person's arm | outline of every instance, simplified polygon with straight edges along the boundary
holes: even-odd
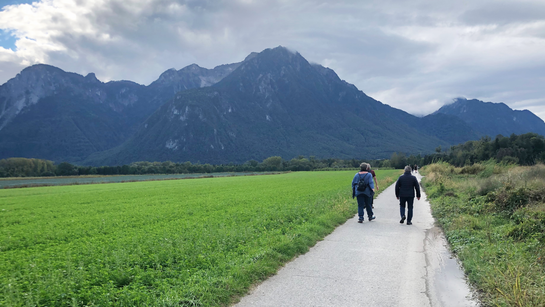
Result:
[[[415,184],[415,187],[417,199],[420,200],[421,196],[420,186],[417,179],[416,180],[416,176],[414,180]]]
[[[378,188],[378,183],[376,177],[377,176],[373,176],[374,184],[375,182],[376,191],[378,191],[379,187]]]
[[[395,186],[395,190],[396,198],[399,199],[399,188],[400,190],[399,182],[400,180],[398,179]]]

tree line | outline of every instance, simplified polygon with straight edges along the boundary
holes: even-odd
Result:
[[[160,162],[135,162],[128,165],[116,166],[79,166],[64,162],[57,165],[47,160],[20,158],[11,158],[0,160],[0,177],[25,177],[58,176],[99,175],[122,175],[145,174],[165,174],[198,173],[245,172],[291,171],[333,170],[342,169],[355,169],[365,160],[355,159],[318,159],[313,156],[307,157],[299,156],[290,160],[285,160],[278,156],[271,156],[260,162],[253,159],[242,164],[226,164],[216,165],[186,162],[176,163],[170,161]],[[380,166],[382,162],[381,160],[364,161]]]
[[[541,135],[534,133],[525,133],[527,134],[517,135],[513,134],[508,137],[501,135],[497,135],[494,140],[487,136],[483,137],[479,140],[469,141],[462,144],[452,146],[445,151],[440,146],[435,149],[435,153],[428,154],[423,156],[419,155],[411,155],[408,157],[402,153],[393,153],[389,160],[383,160],[381,164],[383,166],[400,169],[407,165],[417,165],[422,166],[442,161],[458,167],[469,165],[486,161],[493,160],[498,163],[523,165],[527,166],[545,162],[545,138]]]
[[[0,160],[0,177],[28,177],[51,176],[154,174],[200,173],[241,172],[289,171],[332,170],[343,169],[357,169],[361,162],[369,162],[373,168],[389,168],[402,169],[406,165],[417,165],[421,166],[440,161],[444,161],[456,166],[463,166],[493,159],[500,163],[507,163],[525,165],[532,165],[536,163],[545,161],[545,140],[543,136],[533,133],[518,135],[513,134],[507,138],[499,134],[493,141],[490,137],[484,137],[479,140],[453,146],[444,152],[441,147],[436,148],[435,153],[424,155],[409,155],[399,152],[393,153],[389,159],[376,160],[354,159],[318,159],[313,156],[307,157],[299,156],[289,160],[285,160],[278,156],[269,157],[260,162],[253,159],[242,164],[226,164],[216,165],[186,162],[176,163],[170,161],[160,162],[135,162],[128,165],[116,166],[79,166],[64,162],[57,164],[47,160],[20,158],[11,158]]]
[[[489,160],[493,160],[498,163],[509,164],[514,164],[527,166],[545,162],[545,138],[541,135],[533,133],[525,133],[527,134],[517,135],[513,134],[508,137],[500,135],[496,136],[494,140],[487,136],[475,141],[469,141],[463,144],[453,146],[446,152],[441,152],[440,148],[433,154],[427,155],[421,164],[430,164],[439,161],[443,161],[455,166],[460,167]]]

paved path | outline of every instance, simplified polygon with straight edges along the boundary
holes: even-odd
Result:
[[[450,304],[446,303],[437,289],[445,288],[445,284],[437,286],[435,277],[445,257],[432,251],[435,255],[426,250],[429,246],[438,245],[428,242],[439,236],[424,193],[420,201],[415,199],[413,225],[399,224],[399,206],[392,185],[382,192],[375,201],[375,210],[376,220],[359,224],[356,216],[337,228],[334,232],[318,243],[305,254],[288,263],[275,275],[258,286],[248,295],[242,298],[236,307],[259,306],[306,306],[413,306],[418,307],[431,306],[475,306],[470,302],[465,302],[465,295],[470,292],[466,289],[461,299],[449,297]],[[449,292],[449,282],[445,291]],[[458,276],[464,276],[459,271]],[[346,184],[350,184],[349,177]],[[461,283],[467,288],[461,279]]]

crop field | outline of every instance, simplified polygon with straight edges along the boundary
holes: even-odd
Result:
[[[284,263],[302,253],[356,213],[356,203],[351,198],[350,184],[355,171],[335,171],[331,172],[301,172],[261,176],[251,176],[64,186],[11,189],[0,190],[0,306],[227,306],[248,291],[249,287],[271,275]],[[393,182],[400,171],[377,171],[381,189]]]
[[[7,188],[34,187],[43,186],[70,185],[84,184],[115,183],[141,181],[166,180],[175,179],[191,179],[205,177],[245,176],[250,175],[255,175],[268,174],[263,172],[257,173],[248,173],[227,172],[223,173],[204,173],[182,174],[155,174],[133,175],[110,175],[102,176],[98,175],[82,176],[39,177],[35,177],[29,178],[25,177],[11,178],[0,178],[0,189]]]

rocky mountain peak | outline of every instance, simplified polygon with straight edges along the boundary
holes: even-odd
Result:
[[[185,70],[193,72],[198,72],[202,70],[204,68],[202,68],[198,65],[194,63],[192,64],[191,64],[181,69],[184,70]]]
[[[95,82],[100,83],[100,82],[96,77],[95,73],[90,73],[86,75],[85,78],[88,82]]]
[[[442,113],[455,116],[461,119],[469,125],[482,136],[487,135],[494,138],[497,134],[508,135],[512,133],[519,134],[523,134],[529,132],[533,132],[541,134],[545,134],[545,123],[538,117],[530,112],[515,110],[503,103],[484,102],[476,99],[456,98],[452,103],[444,106],[432,114]]]
[[[178,73],[176,69],[174,68],[170,68],[161,74],[157,80],[152,83],[153,84],[163,84],[171,82],[175,79]]]
[[[259,54],[256,52],[252,52],[243,60],[246,61],[250,60]]]
[[[162,73],[158,79],[149,85],[151,88],[163,90],[173,95],[180,91],[195,88],[207,87],[215,84],[235,70],[241,63],[235,63],[233,64],[226,64],[218,66],[213,69],[207,69],[195,64],[189,65],[179,70],[172,68]]]
[[[16,77],[11,79],[0,87],[0,130],[14,117],[18,114],[26,107],[36,103],[43,98],[52,95],[62,87],[72,83],[73,76],[58,68],[48,65],[42,64],[38,64],[26,68],[19,73]]]

